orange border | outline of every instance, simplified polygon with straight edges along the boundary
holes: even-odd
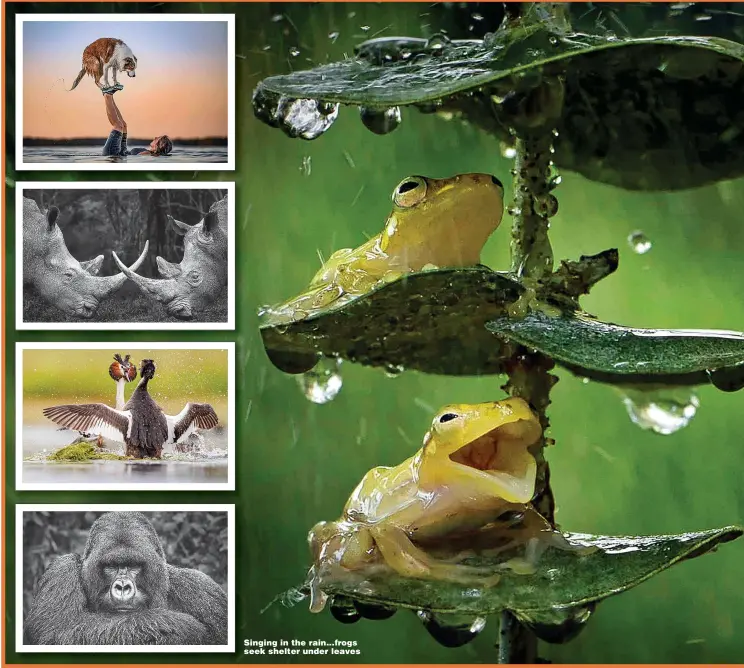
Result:
[[[3,260],[3,271],[0,280],[0,306],[2,310],[0,340],[4,362],[0,370],[2,377],[0,381],[0,423],[3,427],[0,439],[0,453],[3,473],[0,488],[2,495],[2,508],[0,512],[2,548],[2,585],[0,589],[0,635],[2,650],[0,664],[1,668],[21,668],[32,665],[38,668],[58,668],[65,665],[73,666],[75,663],[39,663],[7,664],[5,658],[8,647],[6,632],[6,592],[7,588],[6,553],[6,519],[6,477],[7,473],[6,446],[6,381],[8,361],[6,327],[6,282],[7,268],[6,241],[7,187],[6,180],[7,138],[6,129],[7,79],[6,58],[7,48],[2,53],[0,69],[2,73],[2,146],[0,172],[2,187],[0,202],[2,209],[2,219],[0,235],[0,250]],[[223,668],[236,663],[240,655],[239,642],[233,655],[225,654],[226,663],[212,664],[203,663],[191,664],[164,661],[156,664],[148,663],[121,664],[89,663],[82,662],[78,665],[88,668],[162,668],[169,665],[179,666],[183,668]],[[414,665],[423,668],[427,666],[445,665],[451,668],[473,668],[473,664],[358,664],[383,668],[400,668]],[[2,44],[7,47],[7,33],[6,0],[0,0],[2,15]],[[292,664],[300,668],[338,668],[344,664]],[[612,664],[612,668],[620,668],[631,665],[640,665],[646,668],[685,665],[681,664]],[[245,663],[254,668],[275,668],[281,664],[263,664]],[[607,664],[562,664],[568,667],[585,668]],[[57,2],[61,0],[13,0],[18,3],[29,2]],[[230,0],[237,3],[270,1],[266,0]],[[159,0],[163,2],[196,2],[199,0]],[[430,3],[432,0],[404,0],[408,2]],[[325,2],[347,2],[351,0],[321,0]],[[315,2],[318,0],[290,0],[294,2]],[[353,0],[359,2],[374,2],[379,0]],[[630,4],[643,0],[623,0]],[[594,2],[611,2],[615,0],[594,0]],[[402,0],[380,0],[385,2],[397,2]],[[80,0],[94,4],[95,0]],[[717,0],[700,0],[704,2],[714,2]],[[668,0],[651,0],[660,3]],[[139,0],[122,0],[126,2],[134,2]],[[570,2],[585,0],[562,0]],[[36,658],[38,654],[28,653]],[[740,664],[719,664],[735,666]],[[169,655],[163,655],[163,659],[167,659]]]

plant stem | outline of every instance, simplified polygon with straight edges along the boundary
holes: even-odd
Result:
[[[513,217],[511,252],[511,270],[520,277],[527,287],[534,289],[538,282],[551,276],[553,269],[553,254],[548,234],[550,217],[557,213],[558,201],[551,193],[551,166],[553,131],[552,121],[562,105],[562,83],[553,82],[537,93],[545,116],[531,127],[527,124],[517,131],[514,176],[514,203],[510,211]],[[546,411],[550,403],[550,390],[557,380],[550,372],[555,364],[549,357],[518,347],[508,366],[508,380],[503,389],[528,401],[538,415],[543,431],[541,439],[530,449],[537,462],[537,477],[533,505],[550,523],[554,524],[554,504],[550,481],[549,467],[544,455],[544,448],[548,441],[544,434],[550,424]],[[537,660],[537,637],[507,611],[502,611],[498,663],[531,663]]]

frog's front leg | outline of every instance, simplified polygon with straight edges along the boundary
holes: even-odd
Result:
[[[448,563],[432,557],[413,543],[405,531],[395,526],[376,526],[369,530],[386,564],[401,575],[406,577],[438,579],[483,587],[489,587],[498,583],[500,576],[488,570],[457,564]]]

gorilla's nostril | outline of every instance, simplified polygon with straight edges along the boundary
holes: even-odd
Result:
[[[503,188],[503,184],[502,183],[499,179],[492,175],[491,178],[492,182],[502,188]]]

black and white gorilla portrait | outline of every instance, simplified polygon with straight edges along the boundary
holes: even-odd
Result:
[[[28,645],[222,645],[228,642],[228,599],[222,585],[202,570],[176,565],[167,559],[168,537],[158,535],[154,527],[155,519],[174,536],[188,536],[189,529],[164,516],[177,516],[188,523],[201,522],[200,529],[219,527],[219,514],[224,516],[223,531],[197,533],[200,539],[191,541],[195,549],[210,550],[208,569],[225,584],[227,576],[227,513],[151,513],[153,522],[142,512],[109,512],[98,517],[90,527],[82,554],[62,554],[51,559],[36,582],[24,582],[29,601],[24,620],[24,643]],[[62,515],[73,526],[68,531],[74,534],[76,517],[88,513],[26,512],[24,516],[24,575],[26,580],[34,565],[27,563],[40,551],[31,544],[58,519],[62,523]],[[182,555],[181,560],[196,565],[202,554]],[[208,523],[198,516],[208,515]],[[82,538],[84,531],[82,527],[77,533]]]

